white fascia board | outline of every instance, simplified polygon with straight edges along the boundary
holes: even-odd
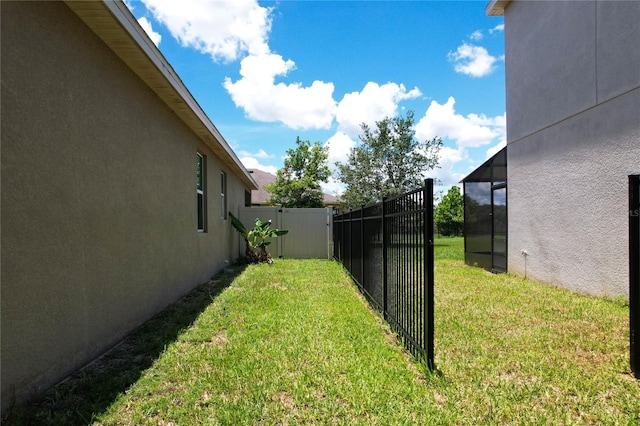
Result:
[[[485,8],[485,13],[489,16],[504,16],[504,11],[507,6],[512,0],[491,0]]]

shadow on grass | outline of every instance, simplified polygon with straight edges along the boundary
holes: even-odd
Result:
[[[183,330],[190,326],[196,319],[229,284],[245,269],[245,265],[235,265],[214,276],[210,282],[199,286],[186,296],[170,306],[128,336],[115,347],[87,366],[50,389],[38,399],[30,403],[13,407],[2,422],[3,425],[85,425],[90,423],[141,377],[142,373],[153,364],[168,344],[176,340]]]

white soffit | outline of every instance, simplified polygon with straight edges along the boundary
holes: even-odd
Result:
[[[65,0],[66,3],[93,32],[104,41],[129,68],[133,71],[164,101],[221,160],[227,166],[251,189],[258,189],[257,184],[217,129],[198,104],[172,67],[142,29],[135,18],[122,1],[85,1]]]
[[[488,16],[504,16],[504,11],[507,6],[512,0],[491,0],[487,6],[485,7],[485,11]]]

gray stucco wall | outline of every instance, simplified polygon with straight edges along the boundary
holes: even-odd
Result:
[[[640,171],[640,2],[540,2],[514,1],[505,9],[507,92],[509,238],[508,270],[512,272],[586,293],[611,296],[628,294],[628,215],[627,174]],[[526,265],[522,250],[527,250]]]
[[[244,204],[244,186],[217,158],[211,150],[61,2],[3,2],[1,6],[1,80],[2,140],[1,175],[1,317],[2,409],[50,386],[105,351],[138,326],[201,283],[239,256],[238,239],[230,223],[220,219],[220,170],[228,175],[228,209],[235,211]],[[196,232],[196,155],[198,151],[207,156],[208,233]]]

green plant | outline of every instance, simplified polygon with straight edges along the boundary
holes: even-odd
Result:
[[[245,242],[245,258],[248,263],[274,263],[271,255],[267,252],[266,247],[271,244],[270,238],[276,238],[288,233],[288,230],[271,229],[271,221],[262,221],[256,217],[254,228],[248,229],[239,219],[230,212],[229,213],[233,227],[241,234]]]

